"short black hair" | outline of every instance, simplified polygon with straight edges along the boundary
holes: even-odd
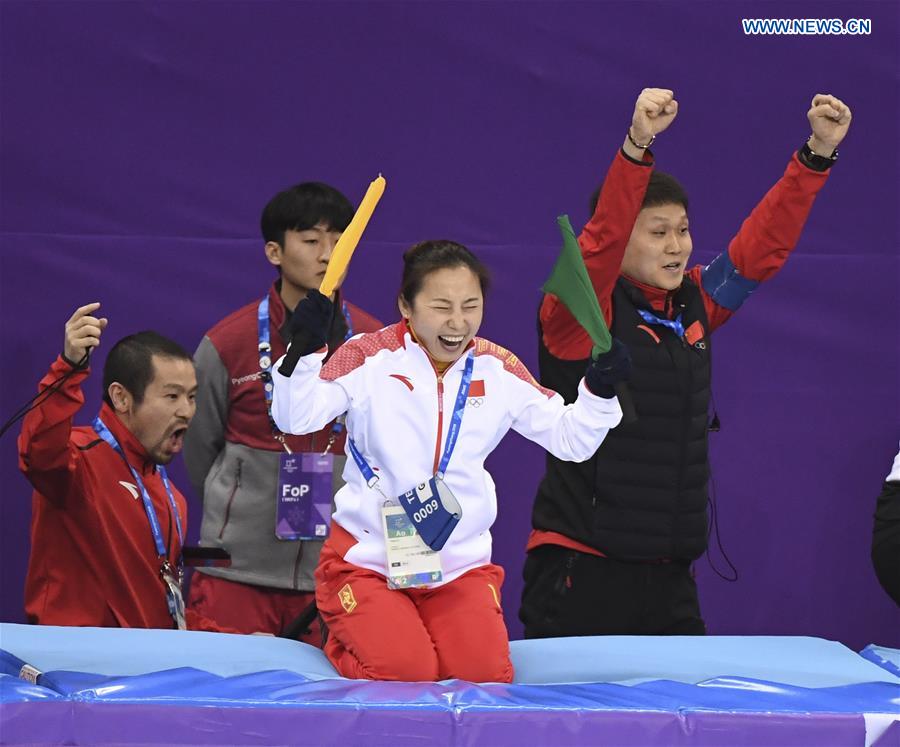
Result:
[[[126,388],[132,396],[137,405],[143,401],[147,387],[155,376],[153,356],[193,361],[190,355],[180,344],[153,331],[142,331],[119,340],[112,348],[105,362],[103,372],[103,400],[111,407],[112,403],[109,394],[109,386],[116,381]]]
[[[466,247],[456,242],[445,240],[429,240],[415,244],[403,254],[404,268],[401,282],[400,295],[411,307],[415,296],[419,293],[426,277],[434,271],[464,266],[471,270],[478,278],[483,296],[486,297],[491,283],[490,274],[486,266]]]
[[[338,190],[326,184],[318,182],[306,182],[295,185],[276,194],[268,203],[263,210],[260,223],[262,235],[266,242],[275,242],[283,248],[285,232],[289,230],[302,231],[310,229],[323,222],[330,230],[343,232],[349,224],[354,214],[353,207],[347,198]]]
[[[687,213],[690,206],[688,196],[683,186],[670,174],[654,170],[651,175],[641,208],[642,209],[664,205],[674,204],[681,205]],[[595,211],[603,184],[592,193],[589,208],[592,215]]]

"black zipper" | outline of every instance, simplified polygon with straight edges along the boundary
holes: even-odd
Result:
[[[298,541],[298,551],[295,559],[293,573],[293,587],[296,591],[300,588],[298,586],[299,580],[299,574],[301,562],[303,555],[303,549],[306,541]]]

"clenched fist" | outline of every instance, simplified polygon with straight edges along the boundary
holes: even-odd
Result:
[[[78,308],[66,323],[63,353],[64,357],[73,365],[77,365],[81,363],[90,349],[100,344],[100,337],[108,322],[107,318],[98,318],[92,315],[100,306],[99,301]]]
[[[852,118],[851,109],[839,99],[828,94],[817,94],[813,99],[807,116],[812,129],[812,134],[809,140],[809,147],[815,154],[825,157],[830,157],[846,135]]]
[[[641,92],[636,102],[631,124],[630,133],[634,141],[640,145],[646,144],[670,125],[677,115],[678,105],[672,90],[659,88],[645,88]]]

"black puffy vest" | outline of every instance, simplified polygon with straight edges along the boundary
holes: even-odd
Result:
[[[546,474],[539,487],[532,518],[534,528],[558,532],[613,557],[628,560],[678,559],[691,561],[705,552],[707,541],[707,436],[710,389],[710,342],[707,332],[691,346],[663,325],[645,323],[636,309],[652,310],[641,291],[620,277],[613,295],[613,335],[628,346],[635,367],[629,383],[638,421],[612,429],[594,456],[584,463],[563,462],[548,454]],[[568,403],[573,401],[589,360],[564,361],[548,353],[539,329],[539,360],[541,384],[559,392]],[[708,331],[708,323],[699,288],[686,278],[671,300],[686,330],[696,322]]]

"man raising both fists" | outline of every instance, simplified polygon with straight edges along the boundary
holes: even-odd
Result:
[[[708,408],[711,388],[710,335],[732,316],[759,284],[779,271],[796,244],[818,191],[822,188],[851,121],[851,111],[841,100],[826,94],[815,95],[807,115],[812,131],[806,143],[792,156],[784,174],[751,213],[729,245],[707,266],[688,267],[692,246],[686,192],[672,176],[654,171],[649,146],[674,120],[679,109],[672,90],[644,89],[638,98],[626,138],[591,206],[594,214],[578,238],[582,254],[602,310],[613,335],[628,346],[634,365],[629,385],[638,418],[611,431],[592,459],[582,463],[561,462],[550,455],[534,506],[521,611],[526,637],[614,634],[703,634],[705,630],[690,566],[707,548]],[[593,343],[556,296],[547,294],[541,303],[539,353],[541,383],[572,401]]]

